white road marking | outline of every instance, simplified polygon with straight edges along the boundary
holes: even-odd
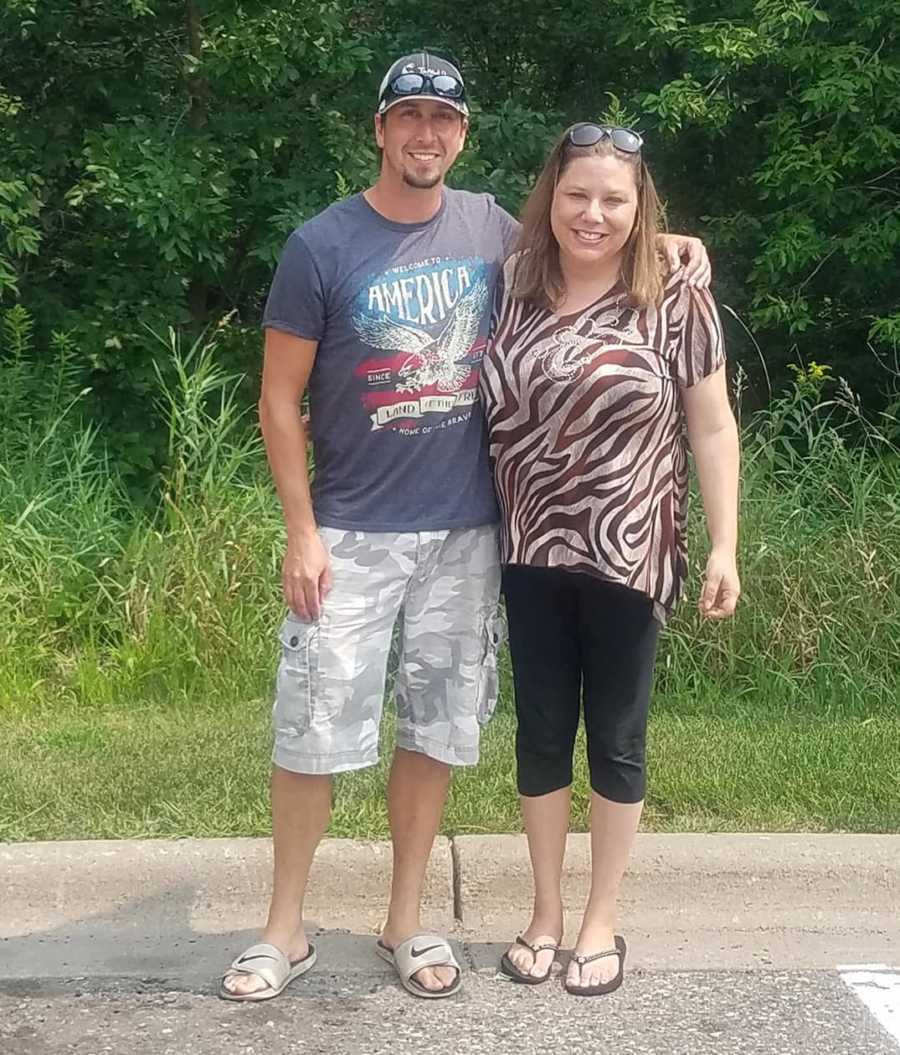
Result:
[[[840,977],[868,1009],[889,1035],[900,1043],[900,972],[883,965],[839,965]]]

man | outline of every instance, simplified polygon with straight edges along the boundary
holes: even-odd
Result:
[[[291,234],[280,261],[265,311],[266,340],[260,415],[269,461],[283,507],[288,536],[282,584],[290,611],[282,626],[271,790],[274,849],[273,893],[262,941],[237,958],[223,980],[219,995],[234,1000],[268,1000],[314,964],[316,955],[304,932],[302,907],[309,868],[330,816],[332,774],[376,764],[384,681],[394,623],[400,617],[401,643],[396,689],[397,736],[387,795],[394,866],[388,915],[375,951],[394,965],[406,990],[420,997],[448,997],[460,989],[460,968],[446,939],[418,932],[422,885],[447,792],[451,766],[477,763],[479,731],[495,707],[499,575],[495,503],[476,391],[496,277],[517,236],[518,224],[490,197],[445,188],[444,178],[465,144],[469,116],[462,76],[452,62],[420,52],[395,61],[381,83],[375,120],[376,142],[382,153],[380,175],[372,187],[323,211]],[[317,471],[311,488],[307,472],[305,428],[297,408],[308,383]],[[696,271],[706,266],[697,240],[673,240],[670,257],[689,241]]]

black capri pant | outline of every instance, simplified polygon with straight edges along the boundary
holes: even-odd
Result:
[[[504,584],[518,723],[516,742],[519,794],[539,797],[572,784],[572,759],[580,713],[583,705],[591,788],[612,802],[633,803],[643,800],[646,784],[645,752],[647,719],[659,628],[649,596],[584,573],[554,568],[508,565],[504,569]]]

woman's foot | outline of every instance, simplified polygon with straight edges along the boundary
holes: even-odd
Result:
[[[532,977],[544,977],[551,969],[560,942],[563,929],[562,911],[557,915],[543,917],[534,915],[527,929],[521,933],[521,938],[531,946],[550,945],[556,947],[541,950],[536,953],[521,943],[515,941],[507,951],[506,956],[517,970]]]
[[[582,965],[577,962],[577,957],[588,957],[604,950],[614,950],[616,946],[614,926],[600,923],[594,924],[584,920],[567,970],[566,986],[573,989],[593,987],[611,982],[619,972],[620,958],[615,952]]]
[[[309,954],[309,945],[302,925],[289,935],[266,930],[259,941],[270,944],[281,950],[292,964],[304,959]],[[233,995],[245,995],[269,988],[268,982],[260,976],[252,973],[241,973],[230,971],[225,974],[222,984],[223,988]]]

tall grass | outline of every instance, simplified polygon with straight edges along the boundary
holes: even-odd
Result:
[[[0,839],[171,834],[248,834],[267,830],[266,766],[283,529],[257,431],[238,401],[239,378],[222,371],[217,354],[220,328],[187,347],[172,333],[161,337],[157,400],[167,437],[166,467],[141,502],[127,493],[105,454],[103,432],[82,420],[74,350],[64,335],[55,336],[47,357],[35,354],[28,315],[15,308],[2,319],[0,374]],[[745,594],[735,620],[714,626],[699,619],[694,601],[705,548],[698,506],[691,519],[692,593],[665,633],[658,670],[651,736],[652,778],[646,819],[653,828],[900,829],[900,457],[885,428],[869,424],[851,396],[813,364],[745,428],[741,563]],[[507,664],[499,715],[487,732],[483,764],[456,777],[446,830],[508,830],[519,825],[511,760],[513,724]],[[336,834],[379,835],[386,831],[381,768],[340,781],[333,824]],[[588,795],[581,771],[575,795],[583,824]]]
[[[715,676],[730,687],[730,696],[751,696],[759,706],[790,701],[807,701],[820,714],[871,714],[881,708],[896,714],[900,695],[900,454],[881,428],[867,421],[846,385],[830,385],[827,369],[814,363],[797,373],[793,388],[755,416],[744,433],[741,568],[744,593],[737,619],[714,628],[702,623],[686,605],[667,637],[666,673],[661,685],[684,686],[686,676],[702,683]],[[695,557],[694,582],[704,550],[701,516],[691,517],[691,552]]]

